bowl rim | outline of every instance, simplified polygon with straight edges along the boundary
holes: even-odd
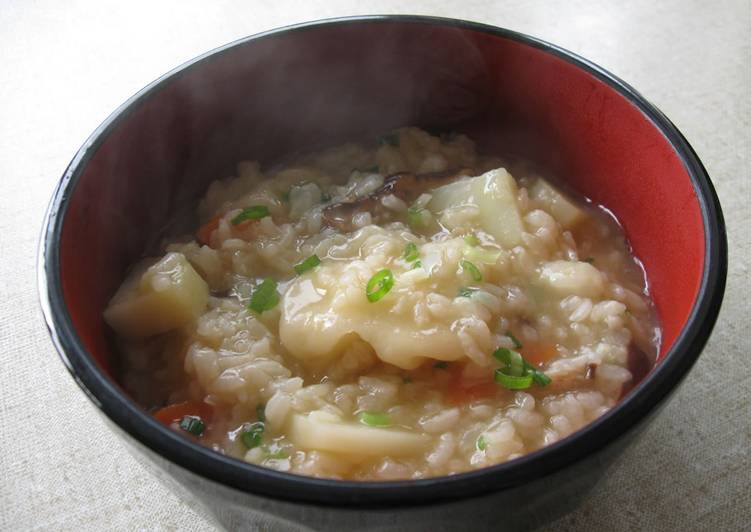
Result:
[[[354,508],[374,508],[421,505],[468,498],[512,488],[550,475],[594,455],[633,429],[652,412],[674,391],[698,358],[717,319],[724,293],[727,271],[727,240],[724,220],[717,195],[706,171],[693,149],[671,121],[632,87],[608,71],[570,51],[523,33],[475,22],[450,18],[409,15],[369,15],[325,19],[286,26],[245,37],[214,49],[186,62],[156,79],[123,103],[95,129],[70,162],[56,187],[46,213],[37,258],[38,290],[44,318],[55,348],[74,379],[99,410],[132,438],[166,460],[201,477],[253,495],[291,502]],[[132,400],[100,370],[79,339],[64,302],[60,268],[60,241],[65,215],[79,178],[97,149],[126,116],[155,91],[183,73],[232,49],[256,41],[288,33],[341,25],[374,24],[396,22],[458,28],[512,40],[562,59],[602,81],[637,107],[666,138],[680,159],[692,182],[701,210],[705,240],[705,256],[700,288],[690,314],[673,345],[653,370],[609,412],[563,440],[508,462],[456,475],[414,480],[368,482],[322,479],[280,472],[223,455],[185,438],[159,423]]]

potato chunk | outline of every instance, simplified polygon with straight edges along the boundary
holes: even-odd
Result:
[[[333,452],[353,456],[399,456],[412,455],[425,450],[429,442],[429,438],[423,434],[410,432],[400,429],[370,427],[350,422],[344,422],[327,412],[315,411],[307,415],[294,414],[290,421],[287,434],[292,442],[301,449]]]
[[[539,276],[540,284],[559,296],[576,295],[587,297],[597,297],[604,291],[604,281],[602,273],[589,263],[578,261],[568,261],[558,260],[543,264]]]
[[[517,203],[517,186],[512,176],[504,168],[489,171],[478,177],[463,179],[432,190],[432,200],[427,204],[430,210],[440,215],[460,208],[474,207],[478,209],[477,222],[483,230],[492,235],[498,243],[508,249],[512,248],[520,243],[523,226]]]
[[[209,291],[207,285],[181,253],[168,253],[159,261],[147,268],[137,268],[122,285],[110,302],[104,314],[105,319],[119,335],[134,338],[145,338],[177,328],[197,318],[205,308],[208,300]]]
[[[565,229],[571,228],[581,221],[585,216],[584,212],[549,183],[543,179],[538,178],[534,184],[530,187],[529,192],[531,198],[537,200],[546,205],[547,209]]]

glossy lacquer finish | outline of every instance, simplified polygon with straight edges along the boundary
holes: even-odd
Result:
[[[40,253],[40,292],[45,315],[57,348],[77,381],[118,430],[162,476],[234,528],[271,525],[319,528],[417,526],[432,530],[461,525],[523,527],[552,518],[575,503],[673,391],[695,361],[712,330],[722,298],[726,272],[726,242],[720,206],[705,171],[686,141],[666,118],[623,82],[573,54],[520,34],[472,23],[420,17],[370,17],[334,20],[293,27],[245,39],[190,62],[155,82],[118,109],[92,136],[67,169],[51,204]],[[161,237],[191,225],[194,205],[212,180],[230,175],[237,160],[254,159],[270,164],[292,154],[351,140],[368,140],[391,128],[406,125],[465,132],[479,141],[479,150],[529,161],[575,190],[610,208],[618,217],[646,271],[664,332],[659,363],[613,411],[568,439],[512,462],[456,476],[405,482],[363,483],[305,478],[268,470],[214,453],[161,426],[124,395],[116,380],[117,360],[101,313],[133,261],[156,249]]]

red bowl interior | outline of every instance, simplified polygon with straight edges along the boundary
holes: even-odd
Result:
[[[246,158],[268,164],[293,153],[355,139],[372,138],[391,128],[405,125],[462,130],[475,137],[483,151],[529,159],[579,192],[610,209],[622,223],[636,253],[645,266],[663,330],[662,355],[672,346],[688,317],[698,294],[704,262],[704,230],[699,202],[687,171],[671,144],[635,104],[587,70],[539,47],[471,29],[395,20],[348,23],[298,29],[251,40],[208,57],[163,80],[122,111],[84,156],[90,157],[78,179],[64,219],[60,247],[60,264],[65,302],[82,342],[110,375],[115,357],[101,313],[131,264],[149,251],[191,211],[211,180],[231,175],[235,163]]]

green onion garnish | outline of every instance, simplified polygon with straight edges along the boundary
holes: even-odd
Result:
[[[532,385],[533,381],[532,375],[519,376],[507,375],[499,368],[495,370],[494,378],[496,382],[511,390],[523,390],[528,388]]]
[[[257,447],[262,443],[265,426],[263,422],[257,422],[249,425],[241,434],[241,440],[247,449],[251,449]]]
[[[278,450],[270,451],[272,450],[267,450],[266,454],[266,458],[271,459],[281,459],[288,458],[288,456],[287,452],[283,449],[276,449]]]
[[[390,133],[379,137],[378,141],[379,145],[388,145],[396,147],[399,146],[400,140],[398,134],[394,133]]]
[[[473,234],[469,234],[464,237],[464,240],[466,244],[472,247],[478,246],[481,243],[478,237]]]
[[[505,348],[499,348],[492,355],[504,365],[504,366],[495,370],[495,381],[512,390],[527,389],[533,382],[541,386],[545,386],[553,381],[551,378],[524,360],[519,352]]]
[[[272,278],[267,278],[253,291],[248,307],[252,310],[260,314],[261,313],[273,309],[279,302],[280,297],[277,291],[277,284]]]
[[[481,451],[485,451],[487,447],[487,443],[485,438],[484,435],[480,435],[476,442],[476,446],[477,450]]]
[[[181,420],[179,424],[180,428],[196,436],[200,436],[204,431],[205,425],[201,418],[198,416],[185,415]]]
[[[367,411],[359,413],[358,418],[361,424],[373,427],[387,427],[392,425],[391,419],[389,415],[384,413],[375,412]]]
[[[515,349],[521,349],[523,346],[521,342],[509,331],[507,331],[505,335],[509,338],[510,338],[513,343]]]
[[[471,262],[467,260],[462,260],[460,264],[463,270],[468,272],[473,280],[479,283],[482,279],[482,275],[479,269]]]
[[[449,363],[445,361],[442,361],[435,363],[433,367],[437,369],[446,369],[449,367]]]
[[[270,215],[269,209],[265,206],[261,205],[256,205],[244,209],[236,216],[231,220],[232,225],[237,225],[247,220],[255,220],[263,218]]]
[[[394,284],[394,277],[392,273],[389,269],[383,269],[374,274],[368,282],[366,288],[366,293],[367,299],[371,302],[377,302],[390,291]]]
[[[419,259],[415,261],[414,262],[411,269],[416,269],[422,267],[422,263]]]
[[[307,271],[319,265],[321,261],[317,255],[313,254],[298,264],[294,266],[295,272],[299,275],[301,275]]]
[[[256,407],[256,409],[257,419],[262,422],[266,421],[265,410],[265,405],[259,403]]]
[[[479,289],[468,287],[460,287],[458,291],[458,297],[471,297],[473,293],[477,291]]]
[[[419,258],[419,251],[415,243],[408,243],[405,248],[403,256],[407,262],[411,262]]]
[[[514,376],[521,376],[525,374],[525,369],[524,360],[519,352],[505,348],[498,348],[492,355],[503,364],[505,373]]]
[[[423,214],[424,209],[417,207],[409,207],[407,211],[407,217],[408,223],[411,227],[418,228],[423,228],[426,224],[424,219]]]

